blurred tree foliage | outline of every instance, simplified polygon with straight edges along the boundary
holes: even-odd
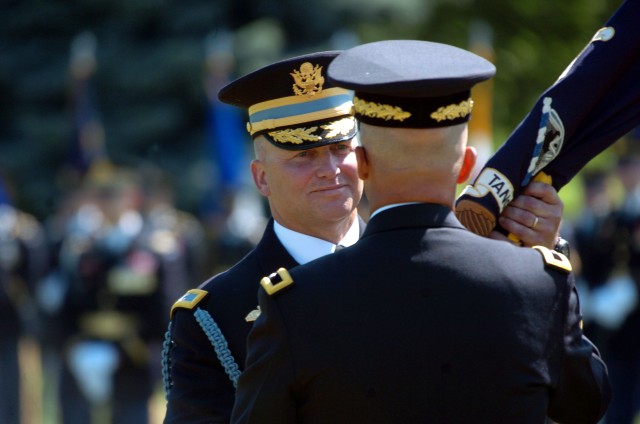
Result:
[[[622,1],[618,0],[567,0],[560,2],[533,0],[335,0],[184,0],[4,0],[0,6],[0,174],[11,187],[15,203],[42,218],[54,211],[65,187],[60,184],[60,170],[68,164],[73,128],[70,94],[69,54],[71,42],[81,31],[90,30],[97,39],[97,69],[92,84],[104,129],[107,154],[114,163],[135,166],[149,162],[168,170],[174,178],[180,207],[194,211],[199,200],[197,164],[202,161],[207,98],[203,88],[204,41],[209,34],[228,28],[236,34],[235,52],[238,62],[238,75],[279,57],[322,49],[346,48],[356,43],[391,38],[415,38],[449,43],[468,48],[472,29],[480,22],[490,31],[498,73],[495,80],[494,126],[498,143],[517,125],[544,89],[548,87]]]

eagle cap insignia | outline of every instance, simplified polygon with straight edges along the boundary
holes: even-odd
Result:
[[[293,90],[296,95],[301,95],[314,96],[322,91],[325,79],[322,75],[322,66],[318,65],[314,65],[309,62],[304,62],[299,69],[289,74],[294,78]]]

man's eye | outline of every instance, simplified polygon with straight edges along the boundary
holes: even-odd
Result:
[[[308,152],[306,151],[301,151],[295,156],[298,157],[304,157],[308,156]]]
[[[333,150],[342,153],[348,153],[352,151],[352,149],[350,145],[348,144],[337,144],[336,146],[335,144]]]

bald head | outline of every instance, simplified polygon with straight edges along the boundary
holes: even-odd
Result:
[[[455,188],[460,179],[468,177],[470,161],[475,163],[475,151],[467,146],[467,123],[440,128],[393,128],[361,124],[360,133],[364,151],[359,154],[360,175],[365,181],[365,189],[371,202],[392,203],[414,201],[427,201],[444,204],[451,206],[455,196]]]
[[[462,158],[466,144],[467,125],[463,124],[440,128],[421,129],[405,128],[391,128],[361,124],[361,131],[362,142],[369,154],[376,158],[376,163],[390,171],[402,173],[406,171],[417,172],[432,172],[438,169],[448,169]]]

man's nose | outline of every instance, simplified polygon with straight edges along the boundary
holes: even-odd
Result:
[[[339,174],[340,170],[339,166],[341,162],[340,158],[339,158],[334,155],[329,151],[327,151],[320,155],[318,159],[319,162],[317,172],[319,177],[332,178]]]

